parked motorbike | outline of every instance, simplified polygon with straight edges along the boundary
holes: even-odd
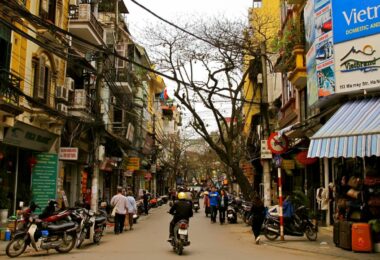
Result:
[[[90,239],[94,242],[92,243],[98,244],[100,241],[106,226],[107,215],[103,212],[96,214],[91,210],[84,209],[80,209],[80,214],[82,215],[82,219],[80,225],[80,229],[77,235],[78,239],[77,240],[76,248],[80,248],[85,239]]]
[[[228,206],[227,209],[227,221],[232,224],[233,223],[237,223],[237,209],[238,211],[237,204],[233,201],[231,201]]]
[[[54,249],[60,253],[66,253],[72,250],[75,245],[76,239],[77,224],[71,221],[61,221],[65,218],[67,210],[54,215],[48,216],[46,215],[49,211],[54,203],[50,203],[45,209],[43,214],[38,217],[35,215],[30,214],[28,221],[23,229],[17,231],[12,239],[6,248],[6,254],[10,257],[16,257],[22,254],[25,250],[27,246],[32,246],[36,251]],[[42,219],[41,220],[41,216],[46,218]],[[39,208],[37,204],[35,208]]]
[[[193,204],[192,202],[193,206],[193,210],[196,212],[198,212],[199,208],[200,210],[199,200],[193,200]]]
[[[295,236],[302,236],[305,234],[309,241],[313,241],[317,240],[318,227],[314,225],[309,218],[307,212],[308,214],[307,210],[303,205],[295,210],[294,216],[291,221],[293,223],[288,223],[284,225],[284,235]],[[274,216],[269,213],[266,217],[263,224],[264,228],[264,234],[267,239],[272,241],[277,239],[280,235],[280,222],[278,216]]]
[[[173,248],[173,251],[177,253],[178,255],[182,255],[184,247],[190,245],[190,241],[188,239],[188,229],[189,225],[187,220],[181,220],[176,223],[176,224],[174,228],[174,236],[172,240],[170,241]]]

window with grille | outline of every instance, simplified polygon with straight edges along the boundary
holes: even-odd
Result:
[[[253,3],[253,8],[261,8],[262,6],[262,0],[254,0]]]

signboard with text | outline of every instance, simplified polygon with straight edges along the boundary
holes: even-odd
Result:
[[[380,43],[379,34],[371,36],[342,43],[336,46],[336,59],[335,66],[337,85],[337,93],[356,91],[363,89],[367,89],[380,87],[380,75],[379,71],[380,65]]]
[[[57,186],[58,164],[58,158],[57,154],[39,153],[36,157],[37,161],[36,165],[32,169],[32,189],[33,201],[43,209],[47,204],[50,199],[56,199]],[[37,209],[35,213],[41,212],[41,209]]]
[[[132,157],[128,158],[127,170],[132,171],[141,169],[140,168],[140,158],[138,157]]]
[[[334,42],[335,44],[376,34],[380,33],[380,19],[379,0],[332,0],[333,16],[334,27],[340,30],[334,30]]]
[[[78,148],[74,147],[61,147],[59,150],[59,159],[62,160],[78,160]]]

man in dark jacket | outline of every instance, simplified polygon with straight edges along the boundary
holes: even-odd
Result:
[[[169,232],[170,232],[169,240],[171,240],[174,236],[174,227],[177,222],[183,219],[189,221],[189,218],[193,216],[192,205],[192,203],[186,199],[186,194],[183,192],[179,192],[178,195],[178,199],[171,208],[169,212],[173,217],[172,221],[170,223],[170,228]]]

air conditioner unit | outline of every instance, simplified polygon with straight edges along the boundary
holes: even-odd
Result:
[[[74,99],[74,103],[73,108],[82,109],[86,109],[87,105],[87,94],[86,90],[82,89],[75,89]]]
[[[66,87],[62,86],[57,86],[56,89],[56,98],[61,100],[68,101],[68,89]]]
[[[66,105],[62,103],[58,103],[57,106],[57,110],[63,113],[67,114],[68,110],[68,109],[67,105]]]
[[[65,86],[68,90],[73,91],[74,91],[75,87],[75,81],[70,77],[66,77],[65,82]]]

